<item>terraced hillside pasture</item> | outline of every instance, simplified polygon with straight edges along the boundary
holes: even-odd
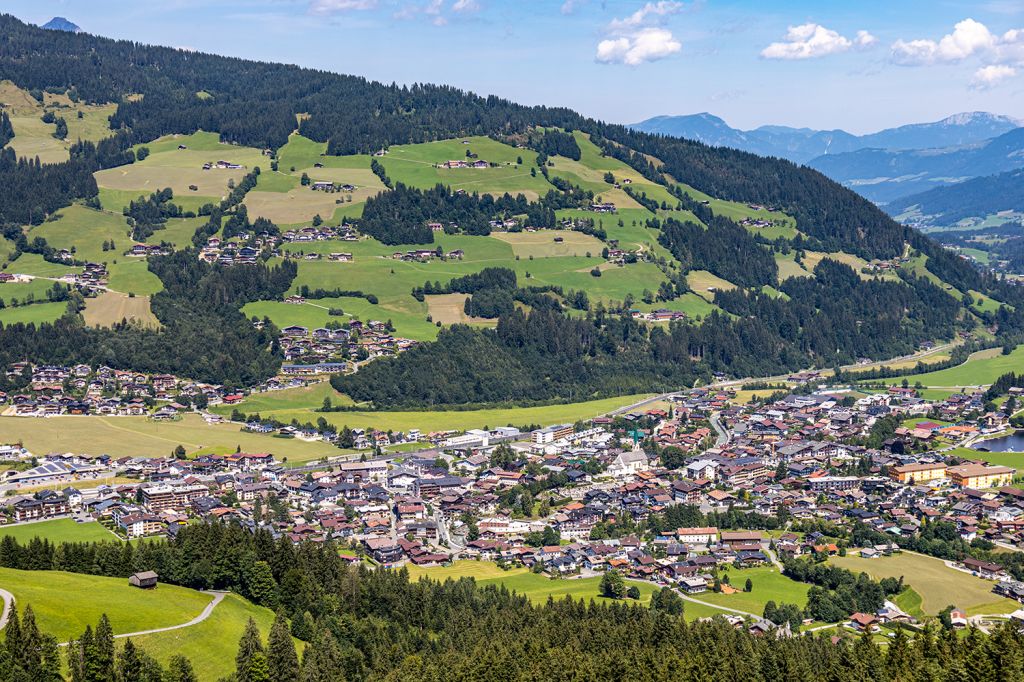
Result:
[[[82,315],[88,325],[98,327],[110,327],[123,321],[127,321],[151,328],[159,328],[159,321],[151,311],[149,296],[130,297],[119,292],[107,291],[94,298],[88,299]]]
[[[1,81],[0,86],[0,102],[8,111],[16,137],[8,144],[19,157],[38,158],[43,163],[59,163],[69,159],[69,147],[78,139],[97,141],[112,134],[109,125],[109,118],[117,108],[114,104],[89,104],[72,102],[67,96],[44,93],[44,101],[40,103],[27,92],[8,81]],[[45,111],[51,111],[57,116],[64,118],[68,131],[65,139],[58,139],[53,136],[56,129],[55,123],[45,123],[40,119]],[[78,117],[80,111],[83,118]]]
[[[30,323],[39,324],[47,322],[52,322],[61,317],[66,312],[67,306],[64,302],[44,302],[25,306],[11,307],[0,309],[0,323],[7,325],[22,323],[28,324]]]
[[[189,135],[169,135],[147,144],[136,146],[135,151],[144,146],[150,150],[147,158],[129,165],[98,171],[95,175],[99,188],[139,194],[148,194],[170,186],[175,196],[174,201],[188,208],[206,202],[217,203],[228,193],[228,181],[237,182],[256,166],[269,170],[270,160],[257,149],[221,143],[216,133],[199,132]],[[122,194],[102,195],[101,200],[105,209],[120,211],[133,196]],[[241,169],[203,169],[204,163],[221,161],[243,165]],[[196,190],[189,189],[194,185]]]
[[[415,339],[433,339],[437,332],[427,328],[428,305],[412,297],[411,291],[429,281],[444,284],[456,277],[477,272],[487,267],[506,267],[515,271],[520,286],[556,285],[566,290],[586,290],[591,301],[623,301],[628,294],[639,300],[645,289],[656,290],[665,275],[651,262],[611,267],[600,255],[600,242],[583,234],[560,231],[540,231],[526,234],[538,243],[530,244],[517,235],[470,236],[438,234],[435,243],[446,253],[462,249],[464,257],[430,262],[404,261],[392,256],[411,247],[390,247],[368,237],[355,242],[317,242],[285,245],[283,249],[293,254],[326,254],[341,251],[353,253],[353,261],[345,263],[327,260],[300,260],[298,274],[291,290],[296,294],[303,285],[316,289],[360,290],[378,296],[379,306],[355,302],[342,303],[340,307],[360,319],[392,319],[399,334]],[[330,299],[308,302],[325,308],[319,313],[295,310],[292,306],[262,302],[246,306],[246,315],[268,315],[277,325],[300,324],[300,317],[319,327],[327,321],[326,309],[332,306]],[[543,240],[551,239],[552,251],[557,246],[552,235],[564,233],[571,241],[569,246],[581,256],[540,256],[547,248]],[[514,249],[521,246],[536,253],[517,257]],[[591,276],[591,270],[601,265],[601,277]],[[587,258],[583,243],[592,245],[591,257]]]
[[[425,342],[437,338],[438,328],[421,316],[369,303],[365,298],[345,297],[333,297],[322,299],[311,299],[300,305],[274,301],[260,301],[248,304],[241,309],[246,316],[259,318],[268,317],[280,328],[296,325],[313,329],[325,326],[332,321],[346,321],[350,319],[392,321],[397,336]],[[329,314],[332,309],[344,311],[341,317]]]
[[[491,237],[510,244],[514,255],[520,258],[544,258],[560,256],[570,256],[575,257],[584,256],[588,253],[599,255],[606,246],[600,239],[584,233],[570,230],[540,230],[532,232],[494,232]]]
[[[163,289],[159,279],[149,271],[145,259],[123,255],[134,243],[130,236],[130,229],[124,217],[118,213],[96,210],[76,204],[58,212],[58,219],[32,228],[30,236],[41,236],[54,248],[72,250],[76,259],[85,261],[105,263],[110,274],[108,286],[114,290],[126,294],[151,295]],[[104,242],[113,242],[114,250],[103,251]],[[21,259],[10,267],[21,273]],[[74,272],[78,268],[68,268]]]
[[[554,188],[541,174],[531,175],[530,168],[536,166],[536,153],[527,149],[518,149],[485,137],[470,137],[418,144],[392,146],[380,160],[392,181],[423,189],[429,189],[441,184],[472,193],[489,194],[499,196],[508,193],[514,196],[521,193],[533,202]],[[498,166],[483,168],[449,168],[441,166],[449,161],[475,162],[479,159]],[[472,159],[467,157],[467,150],[477,156]]]
[[[429,295],[425,299],[431,319],[444,325],[459,324],[465,324],[487,326],[496,326],[498,320],[468,316],[465,312],[465,302],[470,296],[466,294],[455,293],[453,294]]]
[[[994,583],[946,566],[942,560],[908,552],[902,552],[895,555],[873,559],[866,559],[853,555],[830,558],[830,562],[857,573],[864,572],[876,580],[888,577],[904,577],[906,582],[922,599],[921,608],[927,615],[935,615],[949,604],[965,611],[970,615],[983,614],[1009,614],[1020,606],[1014,601],[991,593]]]
[[[248,210],[251,219],[262,217],[282,226],[296,225],[312,221],[317,214],[323,219],[336,223],[341,220],[342,212],[348,204],[344,203],[344,195],[313,190],[308,186],[301,186],[287,191],[262,191],[258,187],[247,194],[244,202]]]
[[[689,272],[687,276],[687,282],[692,292],[709,302],[713,301],[715,292],[719,290],[731,290],[737,287],[730,282],[717,276],[710,272],[701,270],[695,270]]]

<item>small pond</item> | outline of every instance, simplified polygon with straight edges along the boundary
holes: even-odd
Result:
[[[1019,430],[1009,435],[979,442],[974,445],[973,449],[982,451],[995,452],[1024,452],[1024,431]]]

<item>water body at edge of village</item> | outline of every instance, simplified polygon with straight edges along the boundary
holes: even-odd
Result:
[[[1019,430],[1009,435],[982,441],[974,445],[973,449],[982,451],[995,452],[1024,452],[1024,431]]]

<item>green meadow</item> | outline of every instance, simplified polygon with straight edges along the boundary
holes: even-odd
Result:
[[[65,518],[38,522],[5,526],[0,526],[0,536],[9,536],[21,543],[26,543],[37,537],[48,540],[53,543],[70,542],[100,542],[107,541],[120,542],[120,539],[100,524],[94,521],[79,523],[72,519]]]
[[[1007,372],[1019,372],[1024,364],[1024,345],[1016,347],[1009,355],[1003,355],[998,348],[979,351],[971,355],[965,363],[951,368],[915,375],[885,379],[884,383],[891,385],[899,385],[905,378],[912,386],[918,382],[927,387],[954,388],[988,385]]]
[[[175,586],[161,584],[155,590],[143,590],[130,586],[126,578],[112,578],[55,571],[25,571],[4,568],[0,570],[0,587],[13,593],[20,609],[31,604],[41,629],[56,636],[62,642],[81,634],[87,625],[95,626],[100,616],[106,613],[116,634],[177,625],[196,617],[212,599],[212,595]]]
[[[288,389],[268,394],[255,394],[235,406],[215,406],[211,411],[226,415],[236,408],[247,414],[259,412],[263,417],[272,417],[285,422],[297,419],[301,422],[315,421],[320,417],[339,427],[402,431],[417,428],[424,432],[516,425],[562,423],[595,417],[634,403],[648,396],[640,395],[626,396],[546,406],[499,408],[457,411],[383,411],[363,410],[323,413],[315,412],[321,406],[325,397],[330,397],[334,405],[352,405],[350,398],[334,391],[326,383],[315,389],[306,388]]]

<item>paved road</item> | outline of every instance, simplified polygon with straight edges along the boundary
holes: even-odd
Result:
[[[731,436],[727,429],[720,422],[718,413],[713,413],[709,419],[711,425],[718,434],[715,445],[717,447],[723,447],[730,441]]]
[[[15,599],[13,594],[6,590],[0,589],[0,597],[3,601],[3,608],[2,615],[0,615],[0,629],[4,628],[9,620],[13,610]]]

